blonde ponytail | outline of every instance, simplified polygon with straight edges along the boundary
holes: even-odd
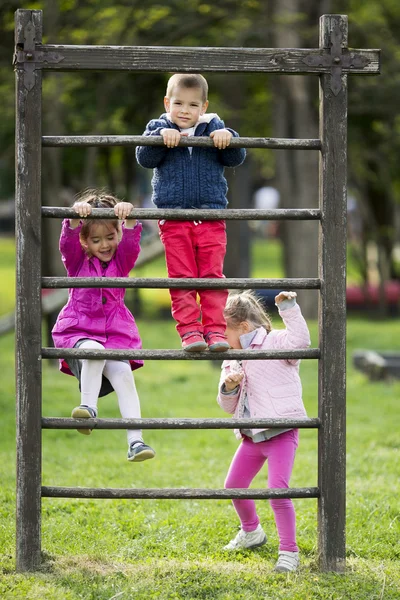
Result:
[[[230,292],[227,301],[224,311],[224,315],[228,325],[234,328],[238,327],[242,322],[246,321],[252,324],[254,328],[263,327],[270,333],[272,326],[271,321],[260,300],[253,291],[249,290],[242,292]]]

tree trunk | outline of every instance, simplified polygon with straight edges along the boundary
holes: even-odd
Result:
[[[247,221],[240,221],[227,221],[227,238],[228,236],[227,251],[225,261],[224,274],[228,277],[236,278],[234,277],[246,278],[250,276],[250,229]],[[227,169],[226,175],[230,189],[229,196],[229,208],[251,208],[250,183],[250,164],[247,158],[244,163],[237,169]]]
[[[318,138],[318,79],[307,76],[278,76],[273,80],[275,103],[274,136],[278,137],[297,138]],[[277,176],[282,208],[312,208],[318,206],[318,155],[315,151],[277,151]],[[284,221],[280,229],[283,246],[285,276],[290,277],[318,277],[318,224],[314,221]],[[300,12],[309,15],[312,7],[310,2],[310,11],[305,11],[303,2],[299,0],[279,0],[274,3],[275,47],[297,48],[304,46],[297,19]],[[308,318],[316,318],[318,314],[318,295],[311,291],[300,291],[298,294],[303,313]]]
[[[250,230],[248,221],[227,221],[227,252],[224,265],[224,274],[228,277],[249,277],[250,271]],[[228,196],[229,204],[228,208],[251,208],[250,161],[248,155],[245,162],[237,168],[226,168],[225,173],[229,189]],[[228,116],[222,115],[226,126],[236,130],[242,136],[240,115],[244,109],[245,103],[245,80],[243,76],[238,75],[227,77],[221,91],[224,98],[224,102],[232,113]]]

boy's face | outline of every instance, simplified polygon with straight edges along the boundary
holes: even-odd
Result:
[[[187,88],[175,86],[172,94],[170,98],[166,97],[164,99],[165,110],[170,113],[173,124],[174,123],[179,127],[184,129],[194,126],[197,122],[200,116],[206,112],[208,105],[208,101],[203,102],[202,97],[202,90],[199,88]]]

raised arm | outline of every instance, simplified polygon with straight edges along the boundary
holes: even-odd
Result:
[[[59,247],[63,263],[69,276],[74,276],[77,272],[85,257],[85,253],[80,243],[79,235],[82,226],[80,220],[75,220],[63,219],[62,228],[60,238]],[[71,227],[71,223],[76,225],[75,227]]]
[[[310,346],[311,343],[309,330],[300,308],[296,301],[296,292],[281,292],[275,299],[278,310],[286,328],[283,330],[274,330],[269,334],[273,336],[274,347],[277,349],[304,349]]]
[[[121,272],[125,278],[133,268],[140,253],[140,241],[142,229],[142,224],[136,221],[136,225],[133,228],[128,226],[129,222],[128,219],[122,228],[122,239],[118,246],[116,254],[116,260],[118,263],[120,272]]]

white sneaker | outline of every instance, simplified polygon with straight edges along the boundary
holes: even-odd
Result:
[[[242,549],[243,548],[254,548],[259,547],[265,544],[267,540],[267,537],[260,524],[259,524],[255,530],[250,532],[246,532],[241,529],[235,538],[230,541],[224,548],[224,550],[229,550],[229,551]]]
[[[275,571],[280,572],[290,572],[294,571],[298,568],[300,561],[298,552],[279,551],[278,560],[275,566]]]

